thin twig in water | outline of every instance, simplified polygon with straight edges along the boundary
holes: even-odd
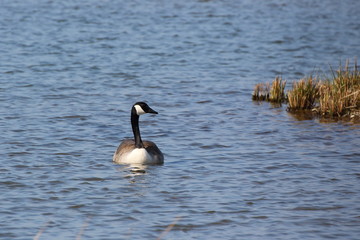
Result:
[[[34,237],[33,240],[39,240],[40,238],[40,237],[45,230],[48,225],[50,221],[49,221],[44,224],[43,225],[38,232]]]
[[[76,240],[81,240],[81,238],[83,234],[85,229],[87,228],[89,220],[91,219],[91,217],[87,217],[85,221],[84,221],[82,226],[78,234],[77,235]]]
[[[161,240],[165,235],[169,233],[179,220],[181,220],[182,217],[176,217],[174,221],[168,226],[167,227],[159,236],[157,239],[157,240]]]

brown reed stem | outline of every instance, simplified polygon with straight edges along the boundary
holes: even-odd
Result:
[[[39,240],[41,235],[42,235],[42,234],[46,229],[50,222],[49,220],[48,222],[47,222],[44,224],[43,225],[39,230],[37,234],[34,236],[33,240]]]
[[[179,217],[176,217],[174,221],[169,225],[167,227],[159,236],[157,239],[158,240],[160,240],[168,234],[176,224],[177,222],[181,220],[182,217],[178,216]]]
[[[88,222],[90,221],[91,217],[89,217],[91,216],[87,217],[83,223],[81,228],[79,232],[76,237],[76,240],[81,240],[81,238],[85,230],[88,226]]]

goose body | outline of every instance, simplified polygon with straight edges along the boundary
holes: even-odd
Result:
[[[114,163],[127,164],[137,164],[154,165],[163,164],[164,161],[164,157],[162,153],[155,143],[151,141],[142,141],[140,133],[139,124],[139,116],[148,113],[157,114],[157,112],[150,108],[146,103],[142,102],[138,102],[133,105],[131,112],[131,120],[132,128],[134,136],[134,140],[128,139],[123,140],[115,152],[113,158]]]

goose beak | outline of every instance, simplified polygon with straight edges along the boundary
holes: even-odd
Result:
[[[148,112],[148,113],[157,114],[159,113],[149,107]]]

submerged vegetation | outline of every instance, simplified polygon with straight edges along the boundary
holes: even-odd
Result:
[[[280,77],[276,77],[272,84],[268,83],[261,83],[256,85],[252,96],[253,100],[283,103],[288,103],[288,109],[290,112],[311,111],[320,116],[324,117],[341,118],[345,117],[356,118],[360,118],[360,73],[356,60],[353,67],[349,67],[349,62],[348,60],[344,66],[340,65],[339,69],[335,71],[331,68],[331,77],[322,79],[318,76],[310,76],[295,82],[292,84],[292,88],[285,93],[285,89],[286,81],[283,81]]]

